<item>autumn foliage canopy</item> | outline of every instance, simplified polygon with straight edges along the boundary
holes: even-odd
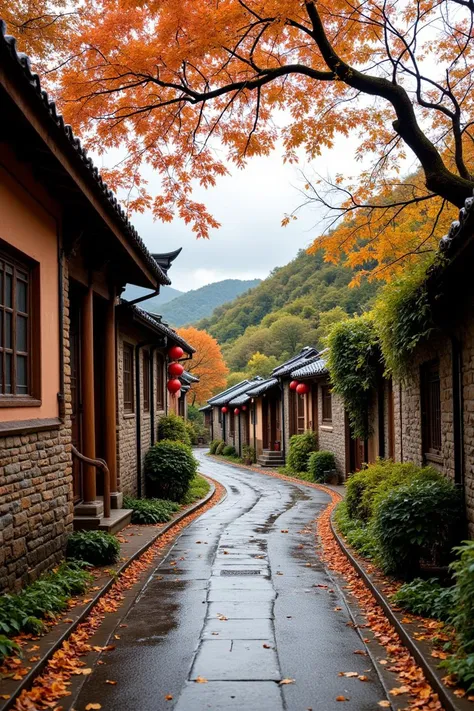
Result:
[[[178,329],[178,333],[183,339],[192,344],[196,351],[192,359],[186,363],[186,369],[199,378],[199,382],[192,385],[190,401],[201,404],[207,401],[212,395],[225,387],[227,381],[228,369],[225,364],[218,342],[208,332],[191,327]]]
[[[418,210],[427,214],[427,225],[407,251],[411,254],[432,246],[432,238],[474,191],[472,159],[474,113],[472,83],[473,0],[369,0],[359,4],[348,0],[188,0],[85,0],[76,11],[75,30],[68,35],[68,62],[61,59],[48,75],[61,97],[66,118],[86,135],[91,146],[98,151],[120,148],[121,161],[107,176],[113,188],[126,190],[130,209],[149,209],[166,222],[178,213],[201,238],[218,225],[203,205],[192,199],[193,185],[211,186],[234,165],[242,167],[250,157],[267,155],[277,147],[285,161],[312,160],[339,136],[356,138],[355,152],[362,165],[357,177],[348,176],[344,165],[334,167],[336,174],[321,186],[316,181],[308,184],[308,199],[320,202],[345,220],[340,238],[328,243],[329,252],[347,254],[363,240],[364,250],[351,258],[359,264],[373,258],[382,266],[399,258],[400,233],[416,227]],[[140,169],[146,162],[161,178],[161,190],[148,188]],[[409,220],[400,228],[404,208],[411,208]],[[405,180],[408,165],[415,179]]]

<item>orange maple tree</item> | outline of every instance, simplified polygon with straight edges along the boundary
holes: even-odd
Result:
[[[192,402],[203,403],[215,393],[225,387],[229,371],[226,365],[218,342],[208,332],[191,327],[177,329],[179,335],[192,345],[196,350],[192,360],[186,362],[186,369],[199,378],[199,382],[192,385],[191,390],[191,396]]]
[[[370,0],[358,4],[350,0],[189,0],[150,0],[146,3],[127,0],[85,0],[78,7],[77,30],[69,35],[69,59],[53,77],[67,118],[87,136],[90,146],[98,151],[120,148],[123,159],[107,176],[113,188],[127,190],[130,210],[152,208],[156,216],[167,222],[178,213],[200,237],[207,237],[211,228],[219,226],[204,205],[192,199],[193,185],[213,186],[233,163],[242,168],[250,157],[266,155],[282,144],[284,161],[297,161],[303,153],[310,161],[339,136],[354,136],[358,142],[354,150],[361,163],[361,172],[353,179],[342,164],[329,187],[342,189],[352,216],[370,224],[359,236],[365,239],[378,239],[379,231],[369,230],[380,214],[374,198],[381,195],[386,204],[393,199],[396,212],[406,207],[423,207],[432,200],[434,218],[446,205],[462,206],[474,189],[472,154],[474,118],[472,69],[474,6],[472,0]],[[402,181],[399,173],[406,157],[414,158],[420,178],[399,201],[394,194]],[[153,196],[139,170],[145,162],[162,178],[162,190]],[[333,209],[335,205],[315,191],[313,197]]]

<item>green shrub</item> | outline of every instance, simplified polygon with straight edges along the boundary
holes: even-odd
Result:
[[[220,443],[221,445],[222,441],[223,440],[213,440],[210,444],[210,454],[216,454],[216,451]]]
[[[75,560],[80,560],[95,566],[107,565],[117,561],[120,553],[120,544],[116,536],[100,530],[92,530],[90,531],[78,531],[71,534],[68,538],[67,542],[66,557]]]
[[[237,453],[235,447],[231,445],[226,445],[223,449],[222,454],[225,456],[235,457]]]
[[[0,664],[6,657],[21,653],[21,649],[19,645],[2,634],[0,634]]]
[[[226,444],[224,441],[220,441],[218,445],[215,452],[216,455],[222,455],[224,450],[226,446]]]
[[[419,571],[422,560],[438,564],[446,564],[451,549],[456,540],[457,529],[462,516],[461,500],[458,492],[450,481],[445,479],[436,481],[417,480],[391,490],[376,504],[373,522],[373,531],[380,555],[383,568],[388,572],[400,574],[404,577],[413,577]]]
[[[412,463],[395,463],[390,460],[379,460],[375,463],[370,465],[365,469],[352,475],[348,480],[346,486],[346,500],[349,514],[351,518],[367,522],[372,516],[377,502],[382,500],[388,492],[397,487],[415,480],[424,480],[445,481],[443,475],[433,468],[429,467],[421,468]]]
[[[162,440],[151,447],[145,458],[145,472],[147,479],[147,486],[148,492],[152,498],[167,499],[173,501],[181,501],[188,491],[191,482],[197,471],[197,462],[192,453],[190,447],[179,441]]]
[[[244,464],[249,465],[253,464],[255,461],[255,449],[249,445],[247,444],[246,444],[242,446],[242,457]]]
[[[452,619],[456,632],[458,647],[454,656],[442,664],[447,667],[449,671],[457,677],[467,692],[474,693],[474,541],[470,540],[465,542],[454,550],[458,557],[451,566],[455,582],[455,598]]]
[[[178,441],[190,446],[191,442],[186,424],[183,418],[173,413],[162,417],[161,417],[158,423],[158,440],[163,440]]]
[[[43,574],[40,578],[17,594],[6,594],[0,597],[0,656],[6,656],[16,649],[4,638],[23,633],[40,634],[44,629],[43,619],[67,609],[70,597],[84,592],[93,579],[92,575],[84,569],[84,564],[76,562],[62,563],[55,571]]]
[[[194,446],[198,444],[198,434],[197,430],[195,426],[192,422],[188,421],[185,422],[185,427],[188,435],[190,444]]]
[[[312,430],[300,435],[293,435],[290,439],[289,453],[288,455],[287,468],[293,472],[304,472],[308,471],[308,458],[311,452],[314,452],[317,448],[317,441],[316,434]]]
[[[329,451],[321,450],[316,452],[312,452],[309,456],[308,461],[308,471],[311,475],[314,482],[323,482],[326,478],[326,472],[334,470],[336,467],[335,457],[333,453]]]
[[[405,583],[391,598],[393,602],[404,610],[411,613],[444,621],[450,621],[452,617],[455,600],[455,589],[453,586],[447,587],[443,587],[436,578],[425,580],[418,578],[409,583]]]
[[[371,526],[364,523],[358,520],[352,519],[349,515],[346,500],[342,500],[338,505],[335,512],[335,522],[338,529],[343,535],[349,545],[353,547],[365,557],[370,558],[375,558],[377,554],[377,549]]]
[[[172,516],[180,507],[176,502],[166,500],[154,499],[137,499],[125,496],[123,502],[124,508],[132,509],[132,515],[131,522],[135,524],[149,524],[164,523],[170,520]]]
[[[209,482],[203,477],[197,474],[191,481],[189,489],[182,501],[183,504],[190,504],[197,500],[204,498],[207,494],[209,492],[210,486]]]

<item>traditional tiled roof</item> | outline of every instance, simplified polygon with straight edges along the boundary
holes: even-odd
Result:
[[[234,406],[239,406],[244,404],[249,401],[253,397],[257,397],[261,395],[274,387],[278,385],[278,378],[270,378],[265,380],[264,380],[255,387],[251,387],[242,394],[237,397],[232,399],[229,403],[229,405]]]
[[[208,400],[208,402],[214,406],[226,405],[232,401],[233,402],[236,397],[243,394],[248,390],[256,385],[264,379],[258,376],[251,380],[245,380],[233,387],[228,389]]]
[[[120,224],[121,230],[128,240],[140,255],[160,284],[167,285],[171,283],[169,279],[147,249],[135,228],[130,222],[126,214],[115,195],[102,178],[97,168],[78,138],[74,136],[71,126],[65,123],[64,119],[57,109],[55,102],[50,99],[47,92],[41,88],[40,80],[37,74],[32,72],[29,57],[16,49],[16,39],[6,34],[6,25],[0,18],[0,59],[4,53],[11,58],[21,72],[28,97],[35,101],[37,110],[49,118],[51,126],[51,137],[63,140],[66,138],[69,145],[72,160],[86,168],[89,179],[107,210],[112,209]]]
[[[328,373],[327,363],[324,358],[319,358],[312,361],[308,364],[298,368],[291,372],[291,377],[297,379],[302,379],[320,376]]]
[[[439,250],[445,255],[451,256],[464,242],[466,237],[474,235],[474,197],[470,197],[465,200],[464,206],[460,210],[458,220],[453,221],[447,234],[440,239],[439,246]],[[469,235],[466,234],[469,230]]]
[[[132,312],[134,316],[142,320],[157,333],[173,340],[176,344],[180,346],[191,356],[196,350],[175,331],[165,323],[162,323],[159,316],[153,315],[136,305],[131,304],[122,299],[121,304]]]
[[[204,412],[211,411],[212,409],[212,405],[208,404],[200,408],[199,409],[200,412]]]
[[[185,370],[179,378],[180,380],[189,385],[199,382],[199,377],[196,376],[192,374]]]
[[[318,351],[314,348],[308,346],[308,347],[303,348],[301,352],[295,356],[273,370],[272,375],[274,377],[283,377],[291,374],[292,370],[297,367],[303,365],[306,361],[313,360],[317,357]]]

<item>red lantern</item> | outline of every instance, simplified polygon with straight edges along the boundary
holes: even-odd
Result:
[[[308,393],[310,389],[308,384],[306,383],[299,383],[296,388],[296,392],[301,395],[304,395]]]
[[[175,346],[171,347],[168,352],[168,355],[171,360],[178,360],[183,357],[184,353],[184,351],[181,347],[175,345]]]
[[[181,382],[177,379],[170,379],[167,383],[167,388],[169,392],[173,395],[174,395],[181,390]]]
[[[296,390],[298,385],[298,381],[294,380],[292,381],[291,381],[289,386],[290,390],[294,391]]]
[[[184,367],[179,363],[175,362],[171,362],[173,363],[170,363],[168,369],[169,375],[173,377],[174,378],[178,377],[182,375],[184,371]]]
[[[239,408],[235,408],[234,411],[234,415],[236,415],[236,416],[240,414],[240,412]]]
[[[225,406],[224,405],[221,409],[221,411],[224,415],[225,414],[228,412],[228,408]]]
[[[241,411],[245,411],[243,412],[247,411],[247,405],[243,405],[241,409],[243,410]]]

